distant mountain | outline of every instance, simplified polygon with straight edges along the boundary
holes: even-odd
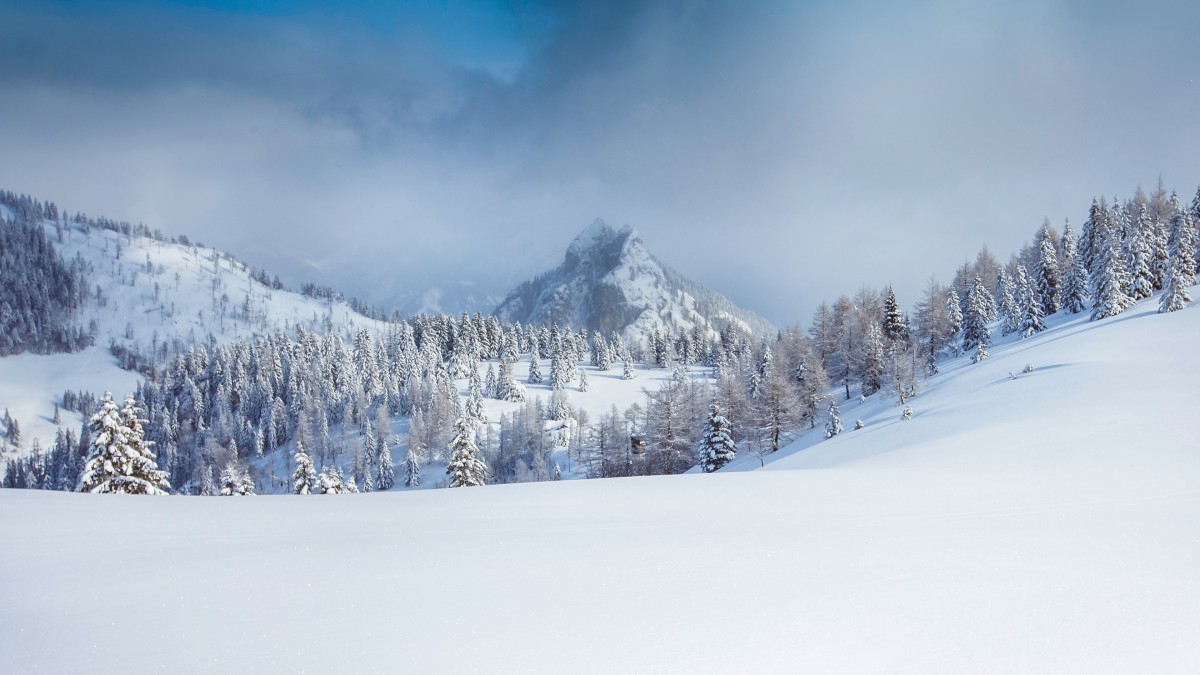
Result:
[[[561,265],[518,286],[497,307],[495,313],[502,321],[541,324],[555,323],[607,333],[615,331],[627,338],[643,336],[658,328],[670,327],[675,331],[690,331],[696,328],[716,334],[730,325],[753,335],[773,334],[776,329],[767,320],[752,312],[738,307],[722,295],[671,270],[649,252],[635,230],[628,226],[616,231],[598,218],[573,240]]]

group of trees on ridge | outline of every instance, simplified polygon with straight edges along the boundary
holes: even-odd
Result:
[[[350,336],[336,330],[321,334],[299,327],[220,345],[213,340],[190,347],[150,373],[131,401],[146,414],[144,436],[155,448],[167,483],[188,494],[246,494],[253,481],[245,467],[277,449],[287,458],[284,475],[258,475],[257,482],[302,493],[381,489],[423,481],[423,466],[446,463],[452,485],[555,479],[563,469],[551,455],[559,447],[591,477],[677,473],[698,465],[713,471],[740,453],[770,454],[801,432],[825,422],[827,436],[842,431],[835,398],[886,395],[904,405],[938,369],[939,359],[967,353],[976,361],[987,358],[993,331],[1029,336],[1045,329],[1048,315],[1089,311],[1093,320],[1110,317],[1161,290],[1160,311],[1185,308],[1196,276],[1200,191],[1188,206],[1160,186],[1152,196],[1139,190],[1127,201],[1095,199],[1077,236],[1068,222],[1060,234],[1047,220],[1029,243],[1002,264],[985,248],[959,269],[948,286],[931,280],[911,314],[903,312],[893,290],[866,288],[818,307],[807,330],[796,325],[755,343],[731,327],[719,335],[655,331],[643,341],[557,327],[509,325],[482,315],[394,317],[382,335],[363,329]],[[95,421],[77,434],[61,428],[53,446],[6,464],[4,487],[79,488],[100,430]],[[623,377],[636,377],[634,363],[675,370],[674,376],[626,410],[611,409],[592,420],[562,393],[569,388],[587,389],[587,375],[620,370]],[[62,405],[94,418],[107,405],[86,394],[67,393]],[[389,433],[393,417],[408,417],[407,453],[397,462],[390,453],[401,441]],[[486,397],[522,403],[512,412],[488,421],[483,404]],[[544,360],[549,360],[550,399],[529,396],[525,384],[539,384]],[[17,423],[6,414],[5,444]],[[455,380],[467,379],[467,397],[460,397]],[[563,444],[547,428],[564,431]]]

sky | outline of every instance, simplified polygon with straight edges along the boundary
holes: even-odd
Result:
[[[1081,222],[1094,195],[1129,196],[1138,184],[1152,189],[1159,176],[1189,200],[1200,180],[1200,4],[1185,1],[1121,3],[1049,0],[870,2],[382,2],[0,2],[0,187],[56,201],[62,208],[147,224],[229,251],[288,280],[324,283],[385,307],[408,306],[432,288],[445,288],[448,308],[466,293],[478,302],[559,263],[571,238],[596,218],[636,228],[659,259],[780,325],[807,324],[817,303],[868,286],[894,285],[902,305],[911,306],[932,274],[944,281],[985,243],[1003,259],[1030,237],[1043,220]]]

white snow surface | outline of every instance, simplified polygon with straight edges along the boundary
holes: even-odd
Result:
[[[1152,299],[1113,319],[1095,323],[1057,317],[1050,331],[1026,340],[1002,339],[982,364],[950,363],[911,404],[914,417],[900,422],[900,408],[879,400],[842,405],[846,431],[827,442],[810,433],[756,470],[757,458],[743,458],[719,474],[544,483],[329,497],[159,498],[0,490],[1,653],[8,672],[240,671],[533,672],[1195,672],[1200,645],[1200,452],[1194,431],[1200,309],[1158,316]]]

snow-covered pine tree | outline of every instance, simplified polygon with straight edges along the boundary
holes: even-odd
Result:
[[[634,379],[634,372],[630,358],[626,358],[624,362],[624,366],[622,378],[624,380],[630,380]]]
[[[586,371],[583,369],[579,369],[579,383],[578,387],[580,392],[585,393],[590,390],[590,385],[587,378]]]
[[[999,272],[997,294],[999,298],[999,313],[1002,320],[1002,334],[1007,335],[1019,329],[1021,322],[1021,312],[1016,299],[1015,286],[1012,279],[1004,268],[1000,268]]]
[[[456,433],[450,444],[450,457],[446,472],[449,477],[449,487],[458,487],[481,486],[485,484],[488,470],[486,463],[480,458],[475,438],[477,429],[474,421],[461,417],[456,424]]]
[[[1046,326],[1043,317],[1044,297],[1041,290],[1035,287],[1028,279],[1023,265],[1017,264],[1017,286],[1024,284],[1024,288],[1019,288],[1020,308],[1020,323],[1019,327],[1022,337],[1026,338],[1044,330]]]
[[[562,346],[553,348],[551,359],[550,384],[553,391],[565,390],[571,379],[570,374],[570,361],[571,357],[568,349]]]
[[[1171,198],[1172,212],[1168,250],[1170,264],[1175,273],[1179,274],[1184,286],[1190,286],[1196,284],[1196,267],[1195,258],[1197,251],[1197,227],[1200,223],[1193,222],[1191,217],[1179,207],[1177,195],[1172,194]]]
[[[344,483],[342,472],[336,465],[331,465],[323,468],[318,476],[317,481],[318,494],[340,494],[346,491],[346,487]]]
[[[527,379],[528,384],[540,384],[543,380],[543,376],[541,372],[539,360],[536,351],[531,356]]]
[[[251,496],[255,494],[255,486],[246,469],[237,460],[230,460],[222,470],[220,478],[222,496]]]
[[[300,495],[307,495],[312,493],[316,486],[317,477],[312,460],[304,449],[303,444],[297,441],[297,451],[294,456],[296,467],[293,473],[293,494]]]
[[[1041,232],[1041,239],[1038,258],[1033,273],[1032,285],[1036,293],[1042,316],[1049,316],[1058,312],[1060,307],[1061,287],[1060,270],[1054,243],[1050,231],[1050,223],[1046,219]]]
[[[488,420],[484,405],[482,389],[478,376],[477,376],[470,381],[468,397],[464,410],[466,416],[480,424],[486,424]]]
[[[170,488],[166,472],[159,470],[155,462],[155,456],[150,450],[151,442],[144,439],[143,421],[139,417],[140,410],[136,407],[132,395],[126,397],[123,407],[119,412],[110,392],[104,392],[99,411],[91,419],[93,441],[77,488],[79,492],[162,495],[167,494]]]
[[[883,335],[876,325],[871,324],[868,329],[862,368],[861,387],[862,396],[869,396],[877,392],[882,388],[885,367]]]
[[[889,345],[906,344],[908,340],[908,325],[900,308],[892,287],[888,286],[885,290],[884,301],[883,332],[883,337]]]
[[[1063,258],[1063,280],[1062,307],[1071,314],[1077,314],[1086,308],[1087,290],[1087,275],[1086,270],[1079,256],[1074,236],[1068,219],[1065,224],[1062,238]]]
[[[483,394],[490,398],[496,399],[500,398],[499,389],[497,382],[496,373],[493,364],[489,363],[483,389]]]
[[[422,472],[420,462],[411,445],[406,452],[402,470],[404,478],[403,479],[405,486],[411,488],[419,486],[422,480]]]
[[[1154,278],[1152,269],[1153,261],[1153,253],[1147,239],[1151,232],[1148,210],[1142,209],[1136,225],[1131,228],[1125,241],[1126,257],[1126,262],[1130,279],[1129,294],[1133,301],[1139,300],[1150,297],[1154,290]]]
[[[729,422],[722,414],[719,406],[715,400],[711,404],[705,432],[701,440],[700,454],[700,465],[705,472],[714,472],[737,457],[737,448],[732,436]]]
[[[957,334],[962,329],[964,317],[961,307],[960,299],[955,288],[949,288],[946,300],[946,306],[948,314],[948,329],[951,335]]]
[[[1091,317],[1093,321],[1117,315],[1124,311],[1133,301],[1124,293],[1122,281],[1127,275],[1115,233],[1106,224],[1097,231],[1093,244],[1095,248],[1094,269],[1091,280],[1093,307]]]
[[[1192,299],[1187,288],[1195,283],[1195,236],[1189,217],[1177,208],[1172,216],[1167,281],[1164,291],[1160,299],[1159,312],[1171,312],[1185,309]]]
[[[840,433],[844,428],[840,419],[840,412],[835,400],[831,399],[828,411],[828,419],[825,430],[827,440]]]
[[[962,322],[962,349],[965,351],[982,343],[989,342],[988,317],[991,312],[988,306],[993,304],[990,294],[984,286],[981,278],[976,275],[968,292],[967,299],[967,309]],[[1020,283],[1018,275],[1018,291],[1020,291]]]

